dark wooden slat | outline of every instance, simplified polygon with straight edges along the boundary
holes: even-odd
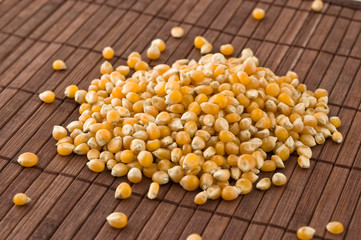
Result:
[[[307,88],[313,91],[316,90],[323,78],[322,78],[327,70],[328,66],[329,67],[333,57],[332,54],[321,52],[320,52],[314,62],[308,74],[307,73],[307,77],[304,81],[304,84],[306,84]]]
[[[202,234],[202,237],[205,239],[221,239],[223,233],[227,227],[228,224],[230,220],[230,218],[214,214],[211,219],[207,225],[207,226]]]
[[[209,220],[211,219],[212,215],[212,214],[208,212],[198,211],[199,210],[195,211],[192,217],[189,221],[182,233],[179,239],[185,239],[191,234],[196,233],[201,235],[203,231],[206,227]]]
[[[284,230],[277,228],[268,226],[265,231],[263,236],[262,239],[267,240],[277,240],[281,238],[284,232]]]
[[[361,72],[360,68],[357,74],[353,80],[351,87],[347,95],[344,103],[342,104],[345,106],[346,106],[358,109],[357,108],[361,101],[361,95],[359,91],[359,90],[361,87]]]
[[[251,223],[248,228],[243,238],[245,240],[257,239],[261,239],[266,228],[267,227],[263,225],[259,225],[257,224]]]
[[[255,3],[250,1],[243,1],[239,7],[238,6],[237,10],[228,23],[222,30],[225,32],[235,34],[233,33],[237,33],[244,23],[248,18],[250,13],[255,5]]]
[[[220,13],[218,14],[217,15],[212,24],[210,27],[213,29],[216,29],[222,31],[227,24],[234,15],[235,17],[235,13],[239,7],[239,6],[242,2],[242,0],[230,0],[232,1],[228,1],[223,7]]]
[[[232,218],[228,224],[228,225],[222,237],[223,240],[232,239],[239,240],[243,239],[243,236],[248,226],[248,223],[234,218]]]

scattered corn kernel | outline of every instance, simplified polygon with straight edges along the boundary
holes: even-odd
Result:
[[[147,195],[148,198],[150,199],[154,199],[158,196],[159,188],[159,186],[160,188],[159,183],[155,182],[152,182],[150,185]]]
[[[343,232],[344,230],[343,224],[342,223],[337,221],[332,221],[334,222],[329,222],[326,226],[327,231],[328,231],[333,234],[339,234]]]
[[[119,212],[115,212],[108,215],[106,219],[108,223],[111,227],[119,229],[124,228],[127,224],[128,219],[126,215],[123,213]]]
[[[285,185],[287,181],[287,177],[282,173],[275,173],[272,177],[272,183],[276,186],[281,186]]]
[[[122,182],[117,188],[115,192],[115,198],[124,199],[128,198],[130,197],[132,193],[132,189],[128,183],[124,182]]]
[[[312,239],[315,233],[316,232],[314,228],[308,226],[304,226],[300,228],[297,231],[297,237],[301,240],[308,240]]]
[[[166,49],[166,45],[164,41],[161,39],[156,39],[152,41],[151,45],[153,45],[157,46],[160,52],[162,52]]]
[[[186,240],[202,240],[202,237],[198,234],[194,233],[190,235],[189,235]]]
[[[258,20],[262,20],[264,18],[265,14],[265,13],[264,9],[260,8],[256,8],[252,11],[252,15],[254,19]]]
[[[270,188],[271,184],[271,180],[268,178],[263,178],[256,184],[256,188],[260,190],[266,190]]]
[[[148,58],[152,60],[155,60],[159,58],[160,56],[160,52],[161,54],[159,47],[155,45],[152,45],[152,46],[148,48],[147,53]]]
[[[65,70],[67,68],[65,62],[61,60],[55,60],[52,65],[53,69],[56,70]]]
[[[105,47],[102,52],[104,58],[108,60],[113,58],[114,54],[114,50],[110,47]]]
[[[180,27],[173,27],[171,30],[171,35],[175,38],[179,38],[183,37],[184,33],[184,29]]]
[[[55,98],[55,94],[51,91],[46,91],[44,92],[43,92],[39,94],[39,98],[44,102],[46,103],[50,103],[54,102]]]
[[[102,160],[98,159],[93,159],[91,160],[87,163],[88,168],[92,171],[95,172],[102,172],[105,168],[105,164]]]
[[[322,0],[315,0],[312,2],[311,9],[315,12],[319,12],[321,11],[323,7],[323,3]]]
[[[25,152],[20,155],[17,160],[19,164],[23,166],[24,167],[32,167],[36,165],[38,161],[38,158],[36,154],[29,152]]]
[[[22,193],[17,193],[13,198],[13,203],[16,205],[20,206],[25,205],[31,202],[31,200],[26,194]]]
[[[220,50],[220,51],[222,54],[227,56],[232,55],[232,54],[234,50],[233,46],[230,44],[224,44],[226,45],[221,45]]]
[[[67,87],[66,88],[64,92],[64,95],[69,98],[74,98],[77,91],[79,90],[77,86],[75,85],[71,85]]]

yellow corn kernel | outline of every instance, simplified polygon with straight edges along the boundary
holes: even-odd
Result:
[[[334,116],[330,118],[329,121],[329,122],[337,128],[339,128],[341,125],[341,120],[338,118],[340,117]]]
[[[161,51],[160,50],[158,46],[154,45],[152,45],[152,46],[148,48],[147,53],[147,57],[152,60],[155,60],[159,58],[160,56]]]
[[[122,182],[116,189],[115,194],[115,198],[124,199],[128,198],[130,197],[132,193],[132,189],[130,185],[128,183],[124,182]]]
[[[183,37],[184,33],[184,29],[180,27],[174,27],[171,29],[171,33],[172,37],[176,38],[180,38]]]
[[[307,156],[303,155],[300,155],[298,158],[298,165],[302,168],[310,168],[310,160]]]
[[[111,74],[109,73],[113,72],[113,68],[112,64],[107,61],[104,61],[101,66],[100,69],[100,73],[103,74]]]
[[[113,58],[114,54],[114,50],[110,47],[105,47],[102,52],[103,57],[108,60]]]
[[[26,194],[22,193],[17,193],[13,198],[13,203],[16,205],[20,206],[25,205],[31,202],[31,200]]]
[[[97,132],[95,136],[97,142],[99,146],[103,146],[105,145],[111,140],[112,136],[111,132],[109,130],[105,129],[101,129],[98,131]]]
[[[119,177],[125,176],[128,172],[128,168],[125,164],[121,163],[117,163],[112,169],[111,174],[112,176]]]
[[[106,219],[108,223],[111,227],[119,229],[124,228],[127,224],[127,220],[128,222],[127,216],[123,213],[119,212],[115,212],[108,215]]]
[[[128,180],[133,183],[139,183],[142,179],[142,173],[138,168],[134,167],[132,168],[128,171],[127,176]]]
[[[194,40],[194,46],[199,49],[207,42],[205,38],[201,36],[196,36]]]
[[[93,159],[88,162],[87,163],[88,168],[92,171],[95,172],[101,172],[103,171],[105,167],[105,163],[102,160],[98,159]]]
[[[252,12],[252,15],[255,20],[261,20],[263,19],[265,15],[265,11],[263,9],[259,8],[255,8]]]
[[[203,192],[200,192],[196,195],[194,199],[194,203],[198,205],[202,205],[206,203],[208,197],[207,196],[207,192],[205,191],[201,191]]]
[[[146,62],[142,61],[139,61],[135,64],[134,69],[137,71],[145,70],[144,71],[148,70],[149,66]]]
[[[67,131],[64,127],[56,125],[56,126],[53,127],[52,135],[55,140],[59,140],[66,137],[67,135]]]
[[[311,9],[315,12],[319,12],[321,11],[323,7],[323,3],[322,0],[315,0],[312,2]]]
[[[252,155],[248,154],[243,154],[239,157],[237,165],[243,173],[244,172],[248,172],[255,168],[256,166],[256,161]]]
[[[227,186],[222,189],[222,194],[221,192],[222,199],[229,201],[236,199],[238,197],[239,191],[236,187],[232,186]]]
[[[73,151],[75,154],[80,155],[86,155],[87,153],[90,149],[90,148],[87,143],[79,143],[81,144],[77,145]]]
[[[308,240],[312,239],[315,233],[316,232],[314,228],[307,226],[302,226],[304,227],[300,227],[297,231],[297,235],[298,239],[303,240]]]
[[[281,186],[285,185],[287,181],[287,177],[282,173],[275,173],[272,177],[272,183],[276,186]]]
[[[234,50],[232,45],[230,44],[224,44],[226,45],[221,45],[220,50],[220,51],[222,54],[227,56],[232,55],[232,54]]]
[[[167,172],[163,171],[157,171],[153,174],[152,179],[153,180],[151,181],[156,182],[161,185],[165,184],[169,182],[169,176]]]
[[[337,143],[341,143],[343,139],[343,137],[341,133],[337,131],[333,133],[332,136],[332,140]]]
[[[155,182],[152,182],[150,185],[147,195],[148,198],[150,199],[154,199],[158,196],[159,188],[160,188],[159,183]]]
[[[183,162],[182,167],[185,170],[192,170],[196,168],[198,168],[199,164],[200,164],[200,160],[198,156],[197,155],[193,153],[190,153],[186,155]]]
[[[256,188],[260,190],[266,190],[270,188],[271,184],[271,180],[268,178],[263,178],[256,184]]]
[[[130,70],[128,66],[125,66],[121,65],[123,66],[118,66],[116,69],[116,71],[123,75],[123,76],[127,76],[129,74]]]
[[[170,179],[174,182],[177,183],[179,183],[184,176],[184,171],[181,166],[175,166],[167,170]]]
[[[52,65],[53,69],[56,70],[65,70],[67,68],[65,62],[61,60],[55,60]]]
[[[344,230],[343,224],[341,222],[335,221],[331,221],[333,222],[329,222],[326,226],[327,231],[333,234],[339,234],[343,232]]]
[[[152,41],[151,45],[157,46],[160,52],[162,52],[166,49],[166,45],[164,41],[161,39],[156,39]]]
[[[71,86],[67,86],[64,92],[64,95],[69,98],[74,98],[77,91],[79,90],[77,86],[75,85],[69,85]]]
[[[213,177],[218,181],[225,182],[223,181],[228,181],[230,177],[230,171],[227,169],[220,169],[218,170],[213,173]]]
[[[253,186],[251,181],[244,176],[243,178],[238,179],[235,185],[240,191],[240,194],[247,194],[252,191]],[[251,173],[250,171],[248,174]],[[246,172],[245,174],[247,174]]]
[[[189,175],[185,176],[181,179],[180,184],[185,190],[189,191],[193,191],[197,189],[199,185],[199,180],[197,176],[193,175]]]
[[[43,92],[39,94],[39,98],[44,102],[46,103],[50,103],[54,102],[55,98],[55,94],[51,91],[46,91],[44,92]]]
[[[208,43],[210,42],[206,42],[201,46],[200,50],[201,54],[206,54],[211,53],[211,52],[213,48],[212,44]]]
[[[186,240],[202,240],[202,237],[199,235],[195,233],[194,233],[190,235],[189,235]]]
[[[57,150],[58,154],[65,156],[66,155],[70,155],[73,151],[75,148],[75,146],[73,144],[69,143],[62,143],[58,145],[57,146]]]

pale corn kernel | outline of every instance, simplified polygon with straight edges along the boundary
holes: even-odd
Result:
[[[242,179],[238,179],[235,185],[240,191],[240,194],[247,194],[251,191],[253,187],[252,183],[249,179],[245,178],[240,178]]]
[[[298,165],[302,168],[310,168],[310,158],[308,158],[308,157],[304,155],[300,155],[298,158]]]
[[[52,65],[53,69],[56,70],[65,70],[67,68],[65,62],[61,60],[55,60]]]
[[[58,145],[57,146],[57,150],[58,154],[63,155],[63,156],[70,155],[73,151],[75,148],[75,146],[73,144],[69,143],[62,143]]]
[[[201,191],[203,192],[200,192],[196,195],[194,199],[194,203],[198,205],[202,205],[206,203],[208,197],[207,196],[207,192],[205,191]]]
[[[272,177],[272,183],[276,186],[281,186],[285,185],[287,181],[287,177],[282,173],[275,173]]]
[[[115,194],[115,198],[124,199],[128,198],[130,197],[132,193],[132,189],[130,185],[128,183],[124,182],[122,182],[116,189]]]
[[[316,232],[314,228],[307,226],[302,226],[304,227],[300,227],[297,231],[297,235],[298,239],[303,240],[308,240],[312,239],[315,233]]]
[[[20,206],[28,204],[32,201],[31,200],[26,194],[22,193],[17,193],[13,198],[13,203],[16,205]]]
[[[123,213],[119,212],[115,212],[108,215],[106,219],[108,223],[111,227],[119,229],[124,228],[127,224],[127,220],[128,222],[127,216]]]
[[[102,160],[98,159],[93,159],[88,162],[87,163],[88,168],[92,171],[95,172],[102,172],[105,168],[105,164]]]
[[[261,181],[260,179],[256,185],[256,188],[260,190],[266,190],[270,188],[271,184],[271,180],[268,178],[262,178]]]
[[[156,182],[161,185],[165,184],[169,182],[169,176],[167,172],[163,171],[157,171],[153,174],[152,179],[153,180],[151,181]]]
[[[186,240],[202,240],[202,237],[198,234],[194,233],[190,235],[189,235]]]
[[[337,131],[333,133],[332,136],[332,140],[337,143],[341,143],[343,139],[343,137],[341,133]]]
[[[108,60],[113,58],[114,54],[114,50],[110,47],[105,47],[102,52],[103,57]]]
[[[176,38],[180,38],[183,37],[184,33],[184,29],[180,27],[174,27],[171,29],[171,33],[172,37]]]
[[[107,169],[111,171],[113,168],[117,163],[117,161],[113,159],[109,159],[111,160],[107,161],[106,165]]]
[[[227,56],[232,55],[232,54],[234,50],[232,45],[230,44],[224,44],[226,45],[221,45],[220,50],[220,51],[222,54]]]
[[[206,42],[201,46],[200,50],[201,54],[207,54],[211,52],[213,48],[212,44],[208,43],[210,42]]]
[[[341,222],[335,221],[331,221],[333,222],[329,222],[326,226],[327,231],[333,234],[339,234],[343,232],[344,230],[343,224]]]
[[[128,171],[127,176],[128,180],[133,183],[139,183],[142,179],[142,175],[141,171],[137,168],[133,167],[135,168],[132,168]]]
[[[341,125],[341,120],[338,118],[340,117],[334,116],[330,118],[329,121],[329,122],[337,128],[339,128]]]
[[[100,69],[100,73],[103,74],[111,74],[109,73],[113,72],[113,68],[112,64],[107,61],[104,61],[101,66]]]
[[[160,56],[160,52],[161,54],[159,47],[155,45],[152,45],[152,46],[148,48],[147,53],[147,57],[152,60],[155,60],[159,58]]]
[[[64,95],[69,98],[74,98],[77,91],[79,90],[77,86],[75,85],[71,85],[67,86],[64,92]]]
[[[158,196],[159,188],[160,188],[159,183],[155,182],[152,182],[150,185],[147,195],[148,198],[150,199],[154,199]]]
[[[257,20],[261,20],[263,19],[265,15],[265,11],[263,9],[259,8],[255,8],[252,12],[252,14],[253,18]]]
[[[55,94],[51,91],[46,91],[44,92],[43,92],[39,94],[39,98],[44,102],[46,103],[50,103],[54,102],[55,98]]]
[[[311,9],[315,12],[320,12],[322,10],[323,6],[323,2],[320,0],[315,0],[312,2]]]
[[[156,39],[152,41],[151,45],[153,45],[157,46],[160,52],[162,52],[166,49],[166,45],[164,41],[161,39]]]
[[[121,177],[127,175],[128,171],[128,167],[124,164],[122,163],[118,163],[112,168],[111,175],[117,177]]]

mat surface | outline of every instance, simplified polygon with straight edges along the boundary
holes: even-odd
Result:
[[[361,90],[361,12],[359,3],[335,0],[325,3],[322,13],[313,13],[310,9],[311,1],[291,0],[233,0],[227,1],[213,0],[111,0],[107,1],[23,0],[2,0],[0,4],[0,207],[0,239],[184,239],[193,232],[202,234],[203,239],[295,239],[295,232],[300,226],[309,225],[317,229],[315,239],[358,239],[361,234],[361,149]],[[125,179],[115,179],[107,171],[97,175],[88,170],[85,157],[77,156],[62,157],[56,154],[55,142],[51,137],[52,125],[64,125],[78,118],[77,103],[64,97],[63,91],[67,85],[76,84],[85,89],[92,79],[99,77],[99,67],[103,60],[101,54],[103,47],[110,45],[115,49],[116,55],[111,62],[116,65],[125,64],[128,53],[139,50],[146,59],[146,50],[152,40],[158,36],[166,41],[167,49],[157,61],[150,62],[151,66],[165,62],[169,64],[180,58],[200,58],[200,52],[193,47],[193,38],[198,35],[204,35],[218,49],[221,44],[232,43],[235,48],[235,56],[239,56],[242,48],[251,47],[260,60],[260,64],[271,68],[278,74],[284,74],[289,70],[295,70],[309,89],[326,88],[329,92],[331,114],[339,115],[343,123],[341,131],[344,136],[344,142],[338,145],[329,140],[323,145],[315,147],[311,167],[308,171],[298,167],[295,155],[288,160],[284,172],[289,180],[287,186],[279,188],[273,187],[266,192],[254,191],[231,202],[210,201],[203,206],[195,206],[193,200],[196,192],[186,192],[177,184],[162,185],[159,197],[152,201],[145,197],[150,181],[146,179],[133,186],[133,197],[123,201],[114,199],[114,188]],[[129,215],[128,227],[120,231],[113,229],[106,223],[105,217],[116,209]],[[24,168],[16,163],[17,156],[26,150],[39,154],[39,164],[34,168]],[[342,221],[346,229],[343,234],[335,236],[325,232],[325,225],[332,220]],[[14,194],[25,191],[32,199],[31,204],[25,207],[14,206],[11,200]],[[53,104],[43,104],[37,94],[45,90],[53,90],[58,96]],[[266,18],[259,22],[252,19],[250,13],[255,6],[266,9]],[[55,59],[64,59],[69,69],[62,72],[54,72],[50,66]],[[170,29],[177,25],[182,26],[187,34],[181,39],[170,38]]]

